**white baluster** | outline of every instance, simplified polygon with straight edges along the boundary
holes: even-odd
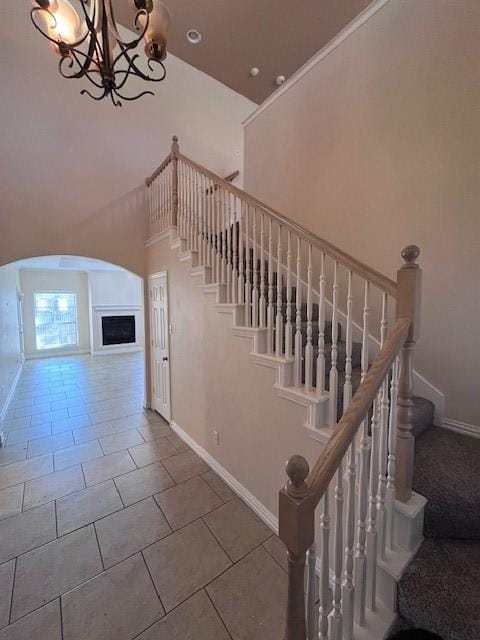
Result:
[[[244,223],[244,206],[242,200],[238,199],[239,214],[239,238],[238,261],[239,266],[238,287],[238,300],[239,304],[245,304],[245,272],[244,249],[243,227]]]
[[[233,301],[232,280],[233,264],[232,237],[232,215],[230,203],[230,194],[224,189],[224,198],[226,209],[226,222],[227,244],[227,299],[231,304]]]
[[[306,613],[307,635],[307,640],[314,640],[315,636],[316,618],[316,606],[315,606],[318,588],[317,587],[318,583],[316,573],[316,547],[314,543],[309,549],[307,553],[307,578],[306,601]]]
[[[235,201],[235,196],[229,193],[229,199],[232,209],[233,214],[232,217],[231,233],[232,239],[232,280],[231,284],[232,292],[232,303],[236,304],[238,300],[238,235],[239,231],[237,225],[237,219]]]
[[[337,423],[338,387],[338,370],[337,366],[338,352],[338,291],[339,287],[338,282],[338,262],[334,261],[334,275],[332,297],[332,318],[331,333],[332,337],[331,356],[331,365],[329,377],[330,414],[330,424],[333,428]]]
[[[260,221],[260,289],[259,312],[259,326],[264,329],[266,326],[266,311],[267,307],[266,294],[265,271],[265,238],[264,240],[265,232],[265,216],[262,211]]]
[[[228,274],[227,235],[227,215],[225,203],[225,195],[222,188],[218,186],[219,199],[221,207],[222,231],[222,283],[227,285],[228,278]],[[228,290],[227,292],[227,302],[228,300]]]
[[[251,326],[252,321],[251,306],[251,259],[249,229],[249,212],[250,208],[248,204],[245,204],[245,244],[246,266],[245,298],[245,320],[246,326]]]
[[[295,332],[294,377],[294,385],[298,387],[302,386],[302,330],[301,307],[301,240],[299,236],[297,238],[296,278],[296,309]]]
[[[388,430],[389,402],[388,393],[389,375],[387,375],[381,387],[380,396],[380,414],[379,455],[378,463],[379,467],[377,502],[377,521],[378,545],[379,555],[381,559],[385,559],[386,543],[386,530],[387,526],[386,511],[386,497],[388,450]],[[382,297],[381,343],[381,348],[383,347],[387,334],[388,329],[387,316],[387,295],[385,292]]]
[[[258,273],[257,239],[257,211],[255,207],[253,209],[253,225],[252,236],[253,254],[252,263],[253,277],[252,300],[252,327],[258,327],[259,305]]]
[[[354,600],[355,592],[353,579],[355,526],[356,472],[356,451],[355,438],[349,448],[346,477],[347,489],[346,537],[345,558],[345,563],[344,578],[342,588],[343,632],[344,640],[353,640],[354,604]]]
[[[292,342],[293,336],[292,313],[292,262],[291,239],[291,231],[288,229],[287,236],[287,263],[286,286],[286,314],[285,337],[285,358],[292,358]]]
[[[353,311],[353,301],[352,284],[353,274],[350,269],[348,273],[347,298],[347,311],[346,334],[346,353],[345,376],[345,380],[343,392],[343,414],[347,409],[352,397],[352,333]]]
[[[319,640],[329,640],[329,620],[328,618],[331,604],[330,587],[329,552],[330,519],[329,512],[329,489],[327,489],[322,500],[323,508],[320,521],[322,543],[321,560],[320,589],[319,626]]]
[[[395,474],[396,452],[396,434],[398,387],[399,359],[397,358],[394,363],[391,376],[390,393],[390,409],[389,422],[388,445],[387,480],[386,496],[387,512],[387,544],[389,549],[393,550],[395,547],[395,541],[394,537],[395,531],[394,525],[395,509]]]
[[[379,438],[380,404],[380,394],[378,394],[373,404],[371,423],[371,445],[370,468],[369,490],[368,513],[368,521],[366,545],[367,553],[367,605],[373,612],[376,608],[376,576],[378,548],[378,540],[376,523],[377,507],[378,474]]]
[[[276,312],[275,337],[275,352],[277,357],[281,357],[283,350],[283,320],[284,322],[283,313],[282,284],[283,283],[282,272],[282,228],[280,224],[278,227],[277,250],[277,298],[276,303],[277,307]]]
[[[313,384],[313,360],[312,325],[312,245],[309,243],[308,248],[307,285],[307,327],[305,353],[305,391],[310,392]]]
[[[269,218],[268,243],[268,295],[267,318],[267,353],[272,355],[273,345],[273,319],[274,315],[273,298],[273,257],[272,253],[273,249],[272,220],[273,219]]]
[[[368,501],[368,467],[369,449],[368,418],[364,419],[360,428],[361,435],[360,450],[360,466],[358,496],[358,526],[356,550],[354,563],[355,591],[354,615],[356,623],[362,626],[365,624],[366,590],[366,524]],[[363,381],[368,371],[368,330],[369,308],[369,282],[365,280],[362,339],[361,381]]]
[[[343,548],[343,460],[339,466],[336,474],[335,499],[335,521],[334,554],[334,571],[333,594],[333,608],[330,617],[330,636],[331,640],[342,640],[342,631],[343,621],[341,603],[342,605],[342,586]]]
[[[319,306],[318,329],[319,329],[318,340],[317,374],[316,381],[317,396],[323,396],[325,389],[325,293],[326,287],[325,264],[325,254],[322,250],[320,258],[319,296]]]
[[[214,248],[215,279],[215,283],[221,283],[222,279],[221,268],[222,270],[221,247],[221,211],[219,199],[219,193],[213,181],[210,180],[209,195],[214,218],[215,233]]]

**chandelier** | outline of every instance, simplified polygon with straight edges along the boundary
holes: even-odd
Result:
[[[79,11],[67,0],[33,0],[35,5],[31,11],[31,19],[36,29],[50,41],[52,50],[60,56],[59,71],[64,78],[72,79],[87,78],[92,85],[91,90],[83,89],[80,94],[86,94],[95,100],[110,97],[115,106],[121,106],[121,100],[135,100],[145,95],[155,95],[148,90],[132,95],[125,95],[124,87],[131,76],[149,82],[161,82],[166,76],[166,69],[163,62],[166,56],[166,48],[170,17],[168,9],[161,0],[128,0],[132,10],[132,24],[137,33],[132,40],[127,41],[119,34],[113,11],[112,0],[76,0]],[[134,51],[143,40],[147,59],[142,61],[139,53]]]

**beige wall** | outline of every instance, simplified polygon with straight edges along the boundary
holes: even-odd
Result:
[[[90,351],[89,311],[87,274],[82,272],[63,270],[33,270],[21,269],[20,274],[21,290],[24,296],[23,303],[23,320],[26,357],[42,357],[53,356],[68,353],[81,353]],[[62,292],[75,293],[77,297],[77,312],[78,346],[70,348],[37,350],[34,319],[34,294],[38,292]]]
[[[422,247],[421,264],[424,270],[424,295],[421,338],[416,355],[416,369],[446,394],[446,416],[456,420],[480,426],[480,406],[478,402],[480,350],[478,335],[480,320],[479,254],[480,246],[480,173],[480,3],[476,0],[392,0],[246,126],[245,136],[246,190],[373,267],[394,278],[402,247],[413,242]]]
[[[277,514],[278,491],[285,482],[284,463],[293,453],[300,453],[313,463],[320,451],[320,445],[308,437],[303,427],[306,417],[305,408],[279,398],[273,388],[276,372],[254,364],[248,355],[252,348],[250,340],[233,336],[231,316],[217,313],[211,296],[205,297],[197,281],[190,276],[190,262],[179,262],[177,250],[171,251],[166,240],[148,249],[148,273],[168,270],[170,322],[172,326],[170,347],[172,402],[172,419],[205,449],[260,501],[272,513]],[[212,430],[219,431],[220,445],[213,444]]]
[[[21,357],[17,300],[17,287],[19,283],[19,272],[14,266],[0,268],[0,418],[6,409],[6,403],[11,393],[21,367]]]
[[[96,102],[79,94],[87,80],[63,80],[58,73],[58,57],[52,54],[48,43],[35,30],[30,21],[28,4],[17,0],[2,0],[0,28],[2,51],[0,58],[0,102],[1,106],[0,133],[2,151],[0,158],[0,265],[31,256],[68,254],[99,258],[125,267],[141,275],[144,271],[142,244],[144,238],[143,220],[135,190],[168,153],[173,133],[179,135],[182,150],[224,175],[241,168],[243,136],[241,121],[255,108],[253,103],[171,55],[167,61],[168,79],[154,86],[155,97],[149,96],[116,109],[108,102]],[[144,83],[130,83],[132,90],[145,90]]]

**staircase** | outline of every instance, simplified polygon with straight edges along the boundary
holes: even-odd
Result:
[[[402,252],[404,262],[394,282],[301,227],[181,154],[175,138],[171,153],[147,181],[149,244],[166,238],[181,260],[190,264],[190,271],[219,313],[231,314],[234,336],[252,339],[251,362],[277,370],[275,386],[278,396],[306,407],[305,429],[312,438],[326,445],[311,471],[302,457],[293,455],[287,465],[288,484],[279,493],[279,535],[287,547],[289,562],[289,593],[286,640],[359,640],[385,637],[394,618],[397,583],[418,549],[424,500],[412,490],[414,438],[427,438],[435,415],[432,401],[412,395],[412,356],[418,333],[421,272],[416,262],[419,250],[412,246]]]

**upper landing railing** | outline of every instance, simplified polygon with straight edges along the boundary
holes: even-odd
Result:
[[[294,454],[287,463],[288,482],[279,495],[279,534],[288,549],[289,573],[286,640],[311,640],[318,634],[319,639],[350,640],[355,637],[355,624],[363,626],[376,606],[376,571],[378,561],[395,549],[395,499],[407,503],[412,493],[414,442],[412,431],[412,379],[414,347],[417,339],[420,315],[421,271],[417,263],[419,248],[410,245],[402,253],[404,262],[393,281],[181,154],[175,137],[170,154],[146,182],[149,196],[149,223],[150,237],[174,226],[190,251],[197,252],[199,263],[210,270],[211,281],[224,285],[228,302],[244,306],[245,324],[265,333],[268,356],[293,363],[292,389],[309,400],[328,403],[327,422],[332,435],[311,470],[303,457]],[[315,604],[317,549],[320,563],[319,605]],[[306,562],[308,574],[306,595],[303,588]]]

